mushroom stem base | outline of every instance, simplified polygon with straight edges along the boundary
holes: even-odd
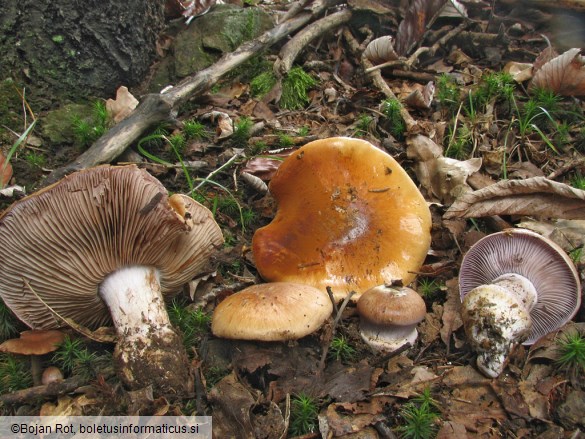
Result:
[[[174,330],[169,320],[161,290],[157,272],[154,268],[133,266],[119,270],[107,277],[100,287],[100,295],[108,306],[118,335],[118,341],[114,353],[118,374],[125,385],[131,389],[137,389],[152,385],[155,394],[160,395],[178,394],[183,395],[193,392],[193,381],[189,366],[189,361],[180,336]]]

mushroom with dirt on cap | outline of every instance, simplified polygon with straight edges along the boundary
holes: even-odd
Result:
[[[459,284],[462,303],[461,313],[466,335],[473,349],[478,353],[477,362],[478,368],[487,376],[495,378],[500,375],[506,364],[509,353],[513,347],[519,343],[530,345],[543,336],[557,329],[572,319],[578,310],[581,302],[581,293],[579,277],[573,263],[561,247],[549,239],[525,229],[511,229],[486,236],[473,245],[463,258],[459,276]]]
[[[31,368],[31,373],[33,380],[35,386],[42,384],[42,367],[40,357],[51,352],[54,352],[65,339],[65,334],[58,330],[29,330],[21,332],[20,338],[5,340],[0,346],[0,352],[30,356]]]
[[[252,285],[226,298],[215,308],[212,318],[212,333],[218,337],[232,339],[264,341],[280,341],[300,339],[318,330],[331,315],[333,306],[328,294],[323,291],[308,285],[288,282],[276,282]]]
[[[417,326],[424,318],[426,314],[426,306],[424,301],[416,291],[407,287],[396,285],[378,285],[364,292],[357,302],[357,308],[360,319],[360,335],[367,344],[376,350],[386,352],[394,352],[408,343],[412,345],[416,340],[418,335]]]
[[[355,291],[355,300],[368,288],[397,279],[402,279],[406,284],[413,280],[425,258],[431,243],[431,214],[426,202],[414,183],[403,169],[390,155],[365,140],[336,137],[309,142],[285,159],[272,178],[269,188],[278,205],[277,212],[271,223],[255,231],[252,244],[255,264],[262,278],[270,282],[285,281],[303,283],[323,289],[330,286],[337,301],[341,300],[351,291]]]
[[[210,256],[223,242],[222,234],[210,211],[187,196],[175,195],[168,197],[166,189],[155,177],[134,166],[103,166],[77,172],[50,186],[12,205],[0,218],[0,295],[17,317],[34,329],[53,329],[72,323],[92,329],[113,323],[117,334],[117,342],[114,354],[119,375],[126,385],[133,389],[152,385],[157,394],[189,393],[192,383],[188,359],[180,338],[171,325],[165,307],[164,296],[175,293],[194,277],[205,271]]]

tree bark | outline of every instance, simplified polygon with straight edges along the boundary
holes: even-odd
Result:
[[[0,17],[0,78],[12,77],[17,83],[31,84],[27,88],[27,98],[34,103],[34,109],[48,107],[53,102],[71,98],[94,96],[110,97],[120,85],[132,85],[141,81],[154,58],[157,38],[164,25],[164,2],[132,0],[122,2],[93,0],[80,1],[60,0],[3,0]]]

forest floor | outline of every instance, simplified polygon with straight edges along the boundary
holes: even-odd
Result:
[[[1,357],[2,414],[112,414],[212,415],[216,437],[273,438],[287,437],[406,438],[463,438],[467,437],[558,438],[585,437],[585,393],[584,314],[581,309],[572,323],[531,345],[515,348],[503,373],[494,380],[479,373],[459,318],[458,274],[462,256],[476,241],[489,234],[520,225],[559,239],[583,278],[585,224],[565,214],[567,201],[581,209],[585,187],[585,103],[585,70],[582,59],[573,57],[540,80],[553,88],[531,86],[533,65],[554,58],[549,46],[559,54],[584,46],[584,11],[540,7],[540,2],[462,2],[466,11],[432,19],[438,2],[413,2],[419,23],[403,9],[382,1],[349,1],[354,16],[305,44],[281,83],[267,75],[285,42],[276,45],[222,78],[210,91],[182,105],[176,121],[156,127],[119,158],[116,163],[136,163],[154,175],[172,192],[190,193],[213,211],[226,239],[215,274],[192,284],[169,305],[169,314],[182,332],[192,363],[196,392],[191,398],[154,397],[148,390],[126,392],[113,372],[111,345],[95,343],[69,329],[71,339],[54,354],[44,355],[43,364],[59,366],[73,387],[52,395],[41,389],[31,397],[20,390],[31,385],[27,362]],[[424,299],[428,310],[414,345],[393,354],[376,353],[361,340],[355,303],[349,303],[335,328],[330,323],[313,335],[288,343],[228,341],[211,336],[210,321],[215,306],[225,297],[260,281],[250,249],[255,230],[271,222],[277,208],[266,186],[284,157],[312,140],[345,135],[366,140],[391,154],[415,181],[430,205],[433,220],[431,249],[412,286]],[[12,182],[30,189],[51,170],[68,163],[110,125],[99,99],[72,128],[68,141],[51,143],[37,128],[12,158]],[[485,199],[479,215],[447,222],[443,216],[460,194],[511,180],[523,180],[524,210],[515,209],[516,189],[503,186]],[[412,55],[418,47],[430,48],[409,60],[365,74],[371,63],[361,56],[369,40],[393,34],[397,52]],[[533,178],[545,177],[575,189],[575,200],[566,201],[560,193],[546,194]],[[576,330],[581,336],[579,361],[562,363],[563,344]],[[4,309],[5,339],[25,329]],[[167,38],[168,48],[185,24],[176,18]],[[289,4],[258,4],[272,14],[283,13]],[[130,90],[139,98],[148,84]],[[426,157],[429,143],[440,152]],[[517,79],[516,65],[529,76]],[[286,89],[286,78],[293,82],[292,92]],[[18,194],[4,198],[7,207]]]

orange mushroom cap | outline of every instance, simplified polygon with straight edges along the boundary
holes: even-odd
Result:
[[[284,160],[270,183],[270,190],[279,206],[276,215],[270,224],[257,230],[252,243],[256,266],[261,276],[268,281],[284,281],[305,283],[320,288],[331,287],[337,300],[352,290],[356,292],[355,299],[363,292],[376,285],[402,280],[403,284],[411,283],[423,262],[430,246],[431,215],[425,200],[410,177],[390,155],[363,140],[339,137],[319,140],[307,144]]]

